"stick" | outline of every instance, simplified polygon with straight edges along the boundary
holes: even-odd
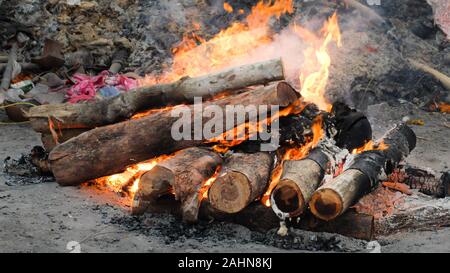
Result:
[[[31,108],[27,114],[30,119],[33,129],[38,132],[47,132],[49,128],[46,121],[49,116],[61,121],[59,125],[60,129],[71,128],[93,128],[128,119],[138,112],[153,108],[193,102],[195,97],[210,98],[223,91],[237,90],[254,85],[266,84],[270,82],[284,79],[284,73],[281,58],[233,68],[219,72],[195,78],[183,78],[176,82],[168,84],[161,84],[145,87],[141,87],[112,98],[93,102],[76,104],[64,104],[44,105]]]

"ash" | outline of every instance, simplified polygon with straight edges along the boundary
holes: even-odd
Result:
[[[174,247],[181,246],[192,243],[198,244],[204,247],[211,246],[231,247],[235,244],[244,245],[252,244],[274,247],[281,251],[285,250],[296,251],[313,251],[354,252],[360,252],[365,250],[367,242],[339,235],[324,233],[311,232],[292,229],[287,236],[278,236],[276,228],[265,233],[251,231],[244,227],[234,224],[218,222],[201,222],[195,225],[183,224],[180,219],[168,214],[162,216],[157,214],[147,214],[142,216],[128,216],[112,217],[111,224],[119,225],[129,231],[143,234],[149,237],[155,236],[160,237],[165,244]]]

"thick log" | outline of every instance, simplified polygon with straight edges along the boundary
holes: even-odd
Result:
[[[180,117],[174,115],[171,110],[165,110],[148,116],[94,129],[82,134],[59,145],[52,150],[49,157],[55,179],[62,185],[76,185],[88,180],[121,172],[128,166],[164,154],[169,154],[184,148],[203,145],[206,140],[203,135],[196,138],[189,137],[175,140],[172,134],[172,127],[176,122],[180,123]],[[216,105],[224,111],[223,116],[235,116],[235,110],[225,106],[230,105],[239,105],[243,106],[254,105],[278,105],[284,108],[298,99],[298,93],[286,83],[281,82],[236,95],[223,98],[203,104],[203,110],[209,105]],[[202,112],[196,111],[195,106],[183,106],[183,113],[188,112],[184,118],[190,125],[189,132],[194,132],[194,125],[198,123],[204,125],[214,117],[202,117]],[[262,111],[258,111],[259,119],[268,115]],[[224,118],[223,128],[228,129]]]
[[[263,194],[267,187],[269,181],[270,173],[273,163],[273,157],[268,153],[261,152],[251,154],[239,153],[235,153],[228,158],[222,168],[217,178],[208,191],[208,197],[211,204],[217,210],[227,213],[236,213],[242,210]]]
[[[350,237],[369,241],[375,238],[376,231],[375,220],[373,216],[367,214],[359,213],[351,209],[339,217],[330,221],[324,221],[315,217],[310,213],[306,213],[297,224],[294,225],[295,227],[311,231],[320,232],[335,233]]]
[[[74,104],[63,104],[43,105],[31,108],[27,115],[31,120],[31,125],[36,132],[49,132],[48,120],[49,116],[59,121],[58,125],[61,129],[70,128],[93,128],[118,122],[129,118],[138,112],[154,108],[185,103],[192,103],[195,97],[201,97],[205,99],[211,98],[221,92],[238,90],[249,86],[266,84],[270,82],[284,79],[284,73],[281,58],[268,61],[236,67],[219,72],[195,78],[185,77],[173,83],[141,87],[115,97],[93,102]]]
[[[273,200],[272,207],[276,212],[280,211],[283,213],[287,213],[289,217],[296,217],[302,214],[306,208],[311,197],[319,186],[325,174],[327,166],[330,161],[328,155],[318,148],[311,151],[307,158],[300,160],[290,160],[283,162],[283,171],[279,181],[272,193],[271,199]]]
[[[334,219],[345,211],[365,194],[378,185],[380,173],[390,174],[399,163],[415,148],[416,142],[416,137],[413,131],[405,124],[400,124],[386,134],[383,140],[387,147],[385,150],[371,151],[367,151],[355,156],[351,160],[349,166],[345,168],[344,172],[319,188],[313,195],[310,202],[311,212],[318,218],[328,221]]]
[[[152,202],[153,203],[160,197],[165,194],[172,188],[174,191],[176,199],[181,201],[181,211],[184,221],[193,223],[197,221],[201,199],[199,195],[199,191],[205,181],[213,175],[218,165],[222,163],[221,157],[215,152],[204,149],[193,147],[178,152],[172,157],[161,162],[149,171],[142,175],[139,184],[139,188],[134,198],[132,214],[142,214]]]

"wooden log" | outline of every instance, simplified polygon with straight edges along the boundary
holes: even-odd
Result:
[[[275,212],[281,211],[283,213],[287,213],[289,217],[296,217],[302,214],[306,208],[309,201],[312,195],[319,186],[325,174],[327,166],[330,161],[329,157],[320,149],[315,149],[310,152],[307,158],[300,160],[290,160],[283,162],[283,171],[279,181],[272,193],[271,199],[273,200],[272,207]]]
[[[208,197],[211,204],[217,210],[227,213],[236,213],[242,210],[263,194],[267,187],[269,181],[270,173],[273,163],[273,158],[269,153],[261,152],[251,154],[237,153],[230,156],[223,165],[222,169],[217,178],[208,191]]]
[[[320,232],[335,233],[354,238],[370,241],[375,238],[375,221],[374,216],[362,213],[359,213],[351,209],[342,215],[330,221],[324,221],[315,217],[310,213],[306,213],[297,224],[293,224],[297,228],[311,231]]]
[[[184,221],[192,223],[197,222],[199,208],[201,200],[199,191],[204,182],[213,175],[218,165],[222,163],[221,157],[216,153],[209,150],[193,147],[178,152],[172,157],[163,161],[142,176],[139,183],[139,188],[134,198],[132,214],[140,214],[144,212],[150,204],[155,202],[158,198],[165,194],[172,188],[175,194],[175,198],[181,202],[181,213]]]
[[[57,181],[62,185],[76,185],[89,180],[121,172],[128,166],[164,154],[169,154],[184,148],[203,145],[206,140],[204,137],[175,140],[172,135],[172,127],[176,122],[180,123],[180,116],[174,116],[171,110],[165,110],[148,116],[94,129],[80,135],[55,147],[49,155],[53,173]],[[203,110],[209,105],[219,106],[224,111],[223,117],[235,115],[235,110],[225,106],[230,105],[239,105],[243,106],[254,105],[278,105],[284,108],[298,99],[298,93],[287,83],[281,82],[236,95],[223,98],[203,104]],[[187,110],[186,118],[190,125],[189,131],[194,131],[194,124],[199,123],[203,126],[214,117],[202,117],[202,112],[195,111],[195,106],[184,106],[183,110]],[[262,111],[258,111],[258,117],[268,115]],[[224,118],[223,128],[227,128]]]
[[[232,91],[241,89],[248,86],[266,84],[270,82],[284,79],[284,73],[281,58],[263,62],[231,68],[223,71],[195,78],[185,77],[173,83],[141,87],[115,97],[93,102],[74,104],[63,104],[43,105],[31,108],[27,115],[31,120],[31,125],[36,132],[48,132],[49,128],[47,120],[49,116],[59,121],[60,129],[71,128],[93,128],[128,119],[136,113],[153,108],[184,103],[192,103],[196,97],[210,98],[223,91]]]
[[[385,150],[371,151],[367,151],[353,157],[353,159],[347,159],[352,163],[340,175],[320,187],[313,195],[309,204],[313,214],[320,219],[328,221],[334,219],[345,211],[365,194],[378,185],[379,181],[379,177],[382,172],[390,174],[399,163],[415,148],[416,142],[416,137],[413,131],[405,124],[401,124],[392,129],[382,138],[387,147]]]
[[[11,47],[8,59],[8,62],[6,67],[3,73],[3,75],[0,86],[0,91],[5,91],[9,89],[12,80],[13,74],[14,63],[16,62],[17,58],[17,54],[18,46],[16,42],[14,42]]]

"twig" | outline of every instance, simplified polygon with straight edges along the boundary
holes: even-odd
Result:
[[[443,86],[449,90],[450,90],[450,77],[431,67],[425,64],[423,64],[411,59],[407,59],[410,63],[413,66],[417,69],[430,74],[433,76],[442,83]]]

